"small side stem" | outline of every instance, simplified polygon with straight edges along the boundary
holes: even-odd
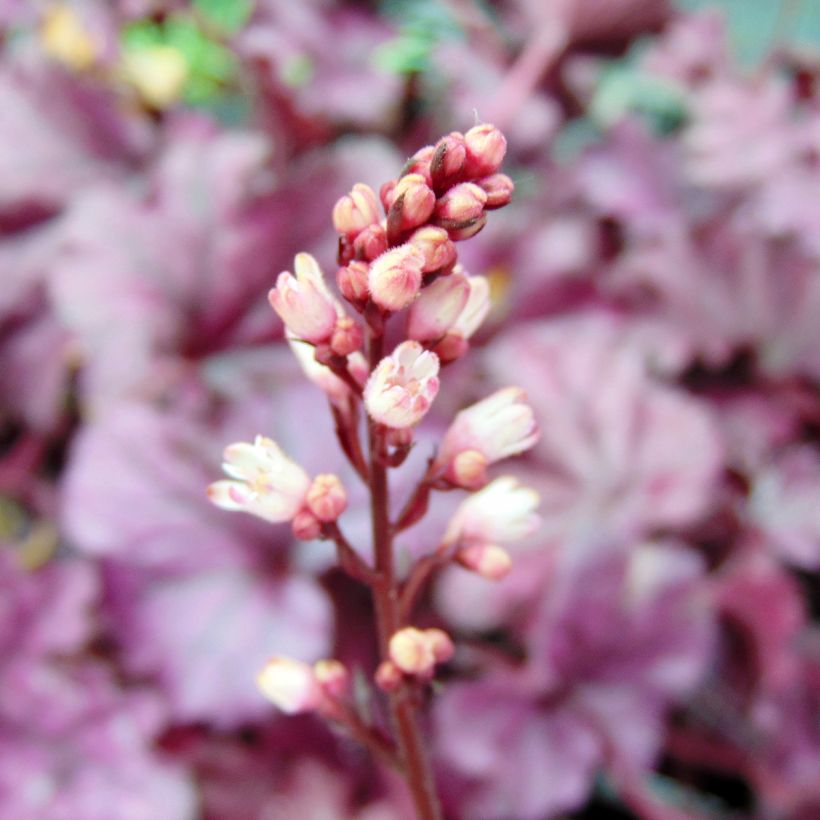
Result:
[[[380,655],[385,660],[388,656],[389,639],[400,626],[398,585],[395,578],[393,554],[392,533],[389,517],[389,497],[387,469],[379,458],[382,447],[379,426],[368,417],[369,483],[371,502],[372,531],[375,567],[381,581],[372,586],[379,641]],[[401,686],[389,695],[392,720],[405,776],[420,820],[441,820],[441,813],[428,760],[417,722],[412,690],[407,686]],[[383,335],[372,330],[369,334],[368,353],[371,372],[383,357]]]

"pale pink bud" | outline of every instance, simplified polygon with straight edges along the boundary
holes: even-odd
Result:
[[[500,580],[508,574],[512,566],[512,561],[508,553],[500,547],[492,544],[474,544],[459,550],[456,554],[456,560],[464,567],[489,580]]]
[[[432,349],[432,350],[439,358],[442,365],[450,363],[457,360],[466,354],[470,346],[468,341],[460,335],[449,331]]]
[[[436,147],[428,145],[418,150],[408,161],[402,170],[402,174],[418,174],[422,176],[427,184],[431,185],[431,164]]]
[[[333,297],[326,285],[321,271],[315,259],[309,254],[301,253],[296,255],[294,264],[295,276],[288,272],[280,273],[274,288],[270,290],[268,297],[270,304],[291,332],[297,337],[313,343],[321,343],[328,339],[335,326],[339,310]]]
[[[322,530],[322,524],[316,516],[308,509],[304,509],[297,513],[292,522],[292,531],[295,539],[308,541],[318,538]]]
[[[334,659],[324,659],[314,664],[313,670],[315,679],[323,691],[329,696],[336,699],[343,697],[348,691],[350,683],[350,675],[344,664]]]
[[[275,442],[262,436],[257,436],[253,444],[244,442],[232,444],[225,449],[223,468],[232,480],[217,481],[208,487],[208,497],[214,504],[225,509],[244,511],[274,523],[287,521],[293,518],[302,507],[310,484],[309,476],[301,467],[286,456]]]
[[[391,692],[397,689],[402,681],[402,672],[391,660],[384,660],[377,668],[374,678],[377,685],[381,689],[386,692]]]
[[[313,481],[306,495],[306,502],[311,512],[321,521],[327,523],[336,521],[345,509],[347,505],[347,499],[345,490],[339,478],[332,474],[320,474]]]
[[[294,714],[312,711],[321,705],[323,698],[321,690],[316,680],[313,669],[306,663],[283,657],[274,657],[268,661],[257,677],[257,684],[262,693],[282,711],[288,714]]]
[[[424,177],[418,174],[410,174],[400,178],[392,192],[392,202],[388,219],[389,223],[393,225],[393,219],[397,220],[397,228],[401,230],[408,230],[423,224],[429,219],[436,204],[436,198],[434,193],[426,183]]]
[[[407,674],[421,676],[427,676],[431,674],[436,663],[436,659],[431,642],[423,631],[413,627],[406,627],[396,632],[390,639],[388,647],[390,658],[399,669]]]
[[[486,211],[500,208],[508,204],[511,200],[514,189],[514,183],[506,174],[497,173],[490,176],[484,177],[477,182],[487,195],[487,200],[485,206]]]
[[[436,146],[430,166],[431,177],[437,190],[458,179],[463,172],[467,155],[464,135],[458,132],[454,132],[440,139]]]
[[[423,273],[448,269],[456,262],[457,256],[456,247],[450,239],[446,230],[440,227],[429,225],[425,225],[414,232],[409,239],[408,242],[420,250],[424,257]]]
[[[370,187],[364,184],[356,183],[350,193],[340,198],[333,208],[332,217],[334,227],[338,232],[351,238],[355,236],[371,224],[378,222],[380,218],[379,203],[375,193]]]
[[[471,177],[480,177],[495,173],[500,166],[505,156],[507,144],[504,136],[500,130],[491,124],[481,124],[470,129],[464,136],[468,160],[468,172]]]
[[[349,317],[345,316],[339,319],[331,337],[330,344],[331,350],[336,354],[340,356],[346,356],[361,348],[363,341],[363,335],[361,329],[358,324]]]
[[[479,489],[487,483],[487,467],[490,461],[481,451],[469,449],[458,453],[449,463],[446,475],[451,482],[465,489]]]
[[[447,229],[459,229],[468,227],[482,216],[487,199],[487,194],[477,184],[466,182],[457,185],[448,190],[436,203],[435,214],[438,221]]]
[[[388,249],[388,244],[386,230],[384,225],[380,223],[375,223],[364,229],[353,241],[353,252],[356,257],[369,261],[376,259]]]
[[[470,289],[467,277],[461,273],[453,273],[452,275],[440,278],[427,287],[423,289],[418,299],[411,306],[408,314],[407,337],[421,341],[429,341],[440,339],[455,322],[468,300]]]
[[[448,234],[453,242],[463,241],[471,238],[481,231],[485,226],[487,222],[487,214],[484,213],[476,219],[459,227],[454,227],[448,228]]]
[[[437,628],[431,628],[424,631],[427,640],[432,650],[434,656],[437,663],[444,663],[448,661],[453,657],[455,650],[454,644],[448,634],[442,630]]]
[[[372,263],[369,274],[369,288],[371,297],[376,304],[387,310],[398,311],[410,304],[415,298],[421,286],[424,258],[421,252],[412,245],[404,244],[386,252]]]
[[[445,435],[436,460],[437,469],[443,470],[446,477],[455,484],[472,490],[482,484],[474,481],[479,479],[482,471],[472,470],[478,464],[472,453],[478,452],[483,456],[485,465],[522,452],[532,447],[538,439],[538,430],[533,411],[527,402],[525,393],[521,388],[509,387],[498,391],[458,413]],[[465,452],[471,454],[466,461],[459,461],[459,456]]]
[[[476,544],[507,543],[522,539],[533,533],[540,521],[536,511],[540,500],[537,492],[520,484],[515,478],[508,476],[496,479],[481,490],[471,495],[460,504],[448,525],[444,538],[444,543],[464,547]]]
[[[383,359],[374,370],[364,387],[364,402],[368,413],[374,420],[391,428],[406,428],[416,425],[429,409],[438,391],[439,385],[438,377],[439,361],[435,354],[425,351],[419,343],[414,341],[405,341],[398,346],[391,355]]]
[[[381,185],[379,195],[385,212],[389,211],[395,198],[394,192],[399,180],[389,180]]]
[[[369,265],[361,261],[352,261],[346,266],[340,268],[337,272],[337,285],[344,298],[351,302],[365,302],[369,296],[368,283]]]

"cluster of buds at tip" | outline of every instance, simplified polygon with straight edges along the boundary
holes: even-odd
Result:
[[[273,523],[291,521],[295,537],[307,540],[319,537],[323,524],[335,522],[347,506],[346,492],[337,476],[329,474],[318,475],[312,482],[305,469],[287,457],[274,440],[258,435],[253,443],[241,442],[229,445],[224,452],[223,468],[231,479],[214,482],[208,489],[208,497],[217,506],[230,510],[244,511]]]
[[[399,630],[391,636],[388,647],[389,658],[382,662],[376,672],[375,680],[380,687],[388,692],[398,687],[406,676],[428,682],[433,676],[436,664],[448,662],[454,654],[454,645],[449,636],[442,629],[432,628],[423,630],[413,627],[406,627]]]
[[[284,657],[275,657],[270,659],[257,676],[257,684],[264,696],[286,714],[296,714],[314,711],[333,716],[337,710],[338,701],[347,695],[350,684],[350,675],[343,664],[335,660],[322,660],[312,665],[304,662]]]

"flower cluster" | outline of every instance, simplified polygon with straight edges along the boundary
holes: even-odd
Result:
[[[370,491],[373,566],[345,537],[337,520],[347,505],[346,493],[338,477],[324,473],[313,480],[268,437],[227,447],[223,468],[231,478],[210,486],[209,499],[222,508],[247,512],[271,522],[291,521],[294,535],[305,540],[320,537],[336,541],[340,566],[372,589],[381,657],[373,679],[388,694],[396,721],[395,748],[420,816],[434,816],[437,811],[423,750],[419,746],[411,695],[433,677],[436,665],[450,660],[455,650],[450,637],[439,628],[420,629],[411,625],[414,604],[436,570],[453,561],[487,579],[500,579],[509,571],[512,561],[501,545],[527,537],[537,525],[538,494],[506,476],[488,484],[488,466],[532,447],[538,439],[537,425],[523,390],[508,387],[458,413],[402,514],[391,522],[386,470],[402,465],[414,443],[414,429],[429,411],[440,388],[440,369],[463,355],[489,307],[488,284],[460,267],[455,243],[476,235],[486,224],[488,211],[509,203],[513,182],[498,170],[507,148],[500,130],[485,123],[462,134],[454,132],[411,156],[401,176],[383,185],[379,194],[359,183],[333,207],[333,224],[339,235],[337,285],[342,296],[363,319],[361,328],[332,294],[315,259],[304,252],[295,256],[295,275],[283,271],[268,297],[309,376],[325,391],[334,410],[339,444]],[[311,667],[300,661],[275,657],[258,677],[261,690],[285,712],[320,711],[362,738],[360,721],[346,697],[347,671],[335,660]],[[392,536],[423,518],[432,490],[454,488],[476,491],[457,508],[437,549],[416,561],[403,581],[395,574]],[[405,338],[384,356],[387,325],[393,315],[407,308]],[[358,401],[367,412],[368,444],[366,456],[359,440]],[[366,339],[368,364],[362,373],[360,348]],[[372,729],[364,738],[374,749],[377,745]]]

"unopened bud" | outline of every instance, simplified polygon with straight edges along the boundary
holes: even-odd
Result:
[[[430,225],[426,225],[417,229],[407,241],[420,250],[424,257],[423,273],[449,269],[455,264],[457,257],[457,252],[454,244],[449,238],[447,231],[443,228]]]
[[[469,343],[464,337],[459,334],[453,333],[447,333],[435,346],[433,349],[442,364],[447,364],[457,360],[465,355],[469,349]]]
[[[346,493],[342,484],[338,477],[332,474],[320,474],[314,480],[307,493],[306,501],[309,508],[319,521],[327,523],[336,521],[345,509],[347,505]]]
[[[377,197],[370,187],[361,183],[356,183],[350,193],[340,198],[333,208],[332,217],[334,227],[339,233],[351,237],[355,236],[370,225],[379,221],[380,216]]]
[[[489,463],[487,457],[478,450],[470,449],[461,452],[456,455],[449,466],[447,477],[455,484],[465,489],[476,490],[484,486],[487,482],[487,475],[486,470]]]
[[[436,147],[428,145],[418,150],[405,165],[402,171],[402,175],[411,174],[418,174],[422,176],[427,184],[431,185],[432,181],[431,174],[431,164]]]
[[[350,676],[344,664],[334,659],[321,660],[314,664],[313,670],[315,678],[318,684],[325,693],[334,698],[339,698],[345,695],[349,688]]]
[[[379,196],[385,212],[389,211],[395,198],[395,189],[399,181],[394,179],[383,183],[380,189]]]
[[[473,183],[461,183],[448,190],[436,203],[435,212],[437,220],[447,229],[455,229],[468,226],[481,217],[487,200],[487,194],[477,185]]]
[[[385,226],[379,223],[376,223],[369,226],[359,233],[353,241],[353,248],[354,256],[360,259],[371,261],[375,259],[386,251],[388,247],[387,237],[386,233]]]
[[[505,156],[507,143],[505,138],[501,131],[493,125],[485,123],[474,127],[465,133],[465,141],[467,152],[467,170],[471,178],[481,177],[495,173],[500,166]]]
[[[363,340],[363,334],[358,324],[348,316],[344,316],[339,319],[332,335],[330,345],[332,352],[341,356],[345,356],[361,348]]]
[[[426,182],[423,176],[415,173],[401,177],[392,192],[393,198],[388,219],[389,224],[396,223],[399,230],[408,230],[423,224],[429,219],[436,204],[435,195]]]
[[[368,278],[369,266],[365,262],[354,260],[337,271],[336,279],[338,287],[344,298],[353,303],[364,302],[368,297]]]
[[[431,643],[424,632],[414,627],[406,627],[396,632],[389,640],[389,652],[390,658],[399,669],[408,674],[423,676],[429,675],[433,670],[436,660]]]
[[[322,703],[322,694],[315,678],[313,669],[306,663],[283,657],[273,657],[265,666],[257,676],[257,684],[262,693],[282,711],[288,714],[294,714],[311,711],[317,708]]]
[[[418,249],[409,244],[404,244],[386,252],[372,263],[369,273],[369,288],[373,301],[385,310],[398,311],[410,304],[416,297],[421,286],[424,257]]]
[[[420,341],[432,341],[442,338],[460,315],[468,300],[470,289],[467,277],[461,273],[455,273],[449,276],[440,278],[422,290],[418,299],[411,305],[408,317],[407,334],[408,338]]]
[[[485,210],[491,210],[503,207],[510,202],[514,188],[514,183],[506,174],[497,173],[490,176],[484,177],[477,182],[487,195],[487,201],[485,205]]]
[[[437,628],[426,629],[424,633],[437,663],[444,663],[448,661],[453,657],[455,650],[454,644],[448,634],[442,630]]]
[[[459,227],[448,229],[448,235],[454,241],[462,241],[471,238],[483,229],[487,222],[487,214],[483,213],[479,218],[474,221]]]
[[[309,510],[305,509],[297,513],[292,522],[292,530],[294,537],[300,540],[312,540],[318,538],[321,532],[321,523],[315,515]]]
[[[464,136],[458,132],[454,132],[442,138],[436,145],[430,167],[431,176],[435,188],[439,191],[460,179],[464,170],[467,154]]]
[[[402,678],[402,672],[392,661],[386,660],[381,663],[376,670],[374,678],[377,685],[381,689],[386,692],[394,691],[401,684]]]
[[[489,580],[499,580],[508,574],[512,566],[512,562],[508,553],[500,547],[492,544],[476,544],[460,549],[456,554],[456,560],[466,568]]]

